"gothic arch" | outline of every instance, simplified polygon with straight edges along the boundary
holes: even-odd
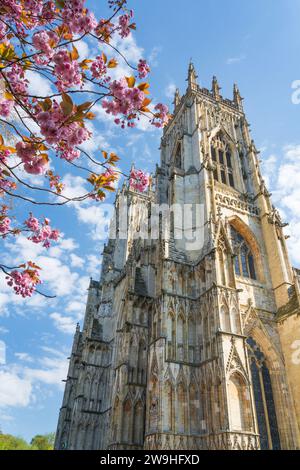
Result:
[[[164,382],[163,387],[162,413],[163,417],[163,430],[166,431],[174,431],[174,413],[175,409],[174,396],[174,387],[170,380],[168,380]]]
[[[199,389],[196,381],[194,377],[192,379],[189,386],[189,411],[190,429],[190,433],[193,434],[198,434],[200,428],[199,423],[200,417],[199,410],[200,406]]]
[[[221,329],[226,332],[231,332],[231,328],[230,315],[229,307],[224,303],[223,303],[220,308],[220,317]]]
[[[183,167],[183,142],[179,135],[176,138],[175,143],[172,154],[172,163],[175,168],[182,169]]]
[[[255,269],[257,280],[262,283],[265,283],[264,269],[263,264],[260,247],[256,237],[252,231],[249,227],[240,217],[235,215],[228,218],[229,225],[233,227],[244,239],[249,247],[253,256],[254,260]]]
[[[244,431],[249,431],[251,428],[251,420],[252,416],[251,411],[251,402],[249,392],[249,388],[244,376],[238,370],[233,370],[229,377],[227,382],[227,386],[229,405],[230,424],[231,430],[239,432]]]
[[[241,325],[240,314],[238,308],[235,306],[234,305],[231,309],[230,313],[232,326],[232,332],[236,334],[241,334]]]
[[[136,403],[134,407],[133,414],[133,440],[134,444],[138,445],[142,445],[143,444],[144,436],[144,405],[141,399],[139,399]]]
[[[186,432],[187,422],[187,389],[184,381],[182,380],[178,383],[177,388],[177,404],[176,409],[178,413],[177,418],[177,427],[178,433],[183,434]]]
[[[254,328],[248,326],[247,331],[245,334],[252,337],[259,347],[265,358],[265,362],[269,372],[271,385],[272,389],[280,440],[280,445],[282,449],[295,448],[296,438],[295,440],[296,432],[292,424],[294,421],[293,417],[294,411],[293,405],[288,394],[281,391],[289,388],[286,376],[283,358],[281,354],[274,345],[274,341],[270,339],[269,335],[267,331],[258,316]]]
[[[181,309],[180,311],[177,318],[177,358],[179,361],[183,361],[185,357],[185,353],[186,333],[186,324],[184,312]]]
[[[114,403],[113,407],[112,426],[112,442],[114,443],[118,441],[118,437],[119,429],[118,423],[120,412],[120,401],[118,396],[117,396]]]
[[[243,183],[240,176],[240,172],[238,171],[239,162],[237,158],[237,148],[236,144],[224,127],[219,125],[211,131],[211,133],[209,141],[211,158],[214,166],[214,179],[219,182],[233,188],[243,190]]]
[[[124,402],[123,403],[122,424],[122,442],[131,443],[132,438],[131,434],[132,430],[132,419],[133,415],[132,402],[130,398],[126,398]]]
[[[167,335],[168,349],[168,353],[169,357],[174,358],[176,357],[176,329],[175,314],[173,310],[169,310],[167,318]]]

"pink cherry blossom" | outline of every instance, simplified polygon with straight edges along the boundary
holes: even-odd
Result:
[[[24,223],[27,228],[32,231],[32,234],[27,238],[37,244],[42,243],[43,247],[50,248],[50,240],[57,241],[60,236],[60,232],[56,229],[52,229],[50,225],[50,220],[47,218],[44,219],[43,223],[40,223],[37,218],[35,218],[31,212],[29,217]]]
[[[57,44],[58,40],[58,36],[52,31],[40,31],[33,34],[32,42],[35,48],[39,51],[43,52],[47,58],[51,58],[52,57],[54,53],[53,46]]]
[[[16,144],[16,148],[17,154],[21,159],[23,163],[27,163],[31,162],[34,157],[36,153],[36,151],[32,143],[26,143],[21,141]]]
[[[41,175],[46,173],[48,169],[49,165],[48,161],[43,158],[44,157],[39,157],[37,156],[34,160],[28,163],[24,163],[24,169],[27,173],[37,175]]]
[[[38,219],[33,216],[31,212],[29,217],[24,223],[30,230],[34,231],[38,231],[40,227],[40,225]]]
[[[41,283],[39,276],[38,270],[30,267],[23,271],[19,271],[15,270],[12,271],[9,276],[6,276],[7,284],[14,289],[15,293],[22,296],[23,298],[27,297],[31,297],[36,288],[37,285]]]
[[[80,71],[79,65],[77,61],[71,59],[69,51],[66,49],[62,50],[62,49],[53,55],[53,61],[55,64],[54,73],[58,80],[56,85],[59,90],[62,91],[74,86],[78,86],[82,84],[82,75]]]
[[[62,17],[72,33],[81,34],[91,31],[92,32],[97,26],[97,21],[93,13],[90,13],[84,6],[85,0],[70,0],[65,2],[64,8],[62,12]]]
[[[50,111],[41,111],[37,113],[36,117],[39,124],[42,135],[46,138],[47,143],[56,145],[56,149],[60,157],[70,161],[74,160],[80,156],[80,152],[73,147],[80,145],[90,137],[90,132],[79,122],[73,122],[64,125],[65,117],[61,107],[54,101]]]
[[[77,149],[67,147],[63,149],[62,150],[59,154],[60,158],[64,159],[70,162],[77,159],[80,155],[80,151]]]
[[[5,235],[10,231],[10,227],[11,221],[8,216],[4,217],[0,216],[0,234]]]
[[[130,185],[131,188],[140,192],[145,192],[149,185],[149,175],[145,173],[141,170],[139,170],[132,168],[130,173],[130,177],[129,181]]]
[[[93,78],[100,78],[107,73],[107,68],[103,57],[98,55],[91,65],[90,69],[92,74]]]
[[[10,67],[10,70],[5,74],[8,81],[10,85],[10,87],[15,94],[25,95],[26,94],[28,85],[28,81],[25,77],[25,73],[23,69],[19,64],[15,63]]]
[[[139,111],[143,104],[145,97],[145,93],[136,87],[128,87],[127,81],[123,77],[122,79],[113,81],[110,86],[110,90],[112,95],[112,100],[103,100],[102,105],[106,112],[115,116],[120,115],[130,119],[133,114]]]
[[[141,79],[146,78],[149,72],[150,72],[150,68],[146,61],[142,59],[140,59],[138,65],[139,78]]]
[[[163,127],[168,123],[169,119],[169,111],[167,106],[161,103],[159,103],[155,106],[154,111],[155,109],[156,113],[152,121],[151,122],[152,125],[159,128]]]
[[[0,115],[7,118],[10,114],[14,104],[14,101],[5,99],[4,99],[0,101]]]
[[[129,29],[131,18],[132,20],[133,15],[133,11],[131,10],[130,12],[120,16],[119,19],[119,33],[122,38],[125,38],[129,36],[130,32],[130,27]]]

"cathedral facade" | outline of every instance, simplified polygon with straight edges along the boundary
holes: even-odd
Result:
[[[76,329],[56,435],[55,449],[80,449],[213,450],[300,449],[300,272],[290,265],[283,229],[285,225],[273,205],[260,171],[259,154],[251,137],[239,90],[235,85],[233,100],[223,99],[215,77],[210,91],[199,86],[194,68],[190,63],[187,89],[183,97],[176,91],[173,117],[165,128],[161,142],[161,161],[149,189],[143,194],[126,185],[117,193],[112,235],[105,246],[100,282],[91,279],[83,328]],[[176,207],[196,208],[186,224],[171,210],[169,219],[159,209],[155,237],[150,222],[157,206],[166,209]],[[126,220],[125,229],[120,222],[121,211]]]

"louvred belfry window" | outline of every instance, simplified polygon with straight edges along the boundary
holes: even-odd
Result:
[[[221,183],[225,184],[234,188],[235,186],[233,171],[233,158],[232,151],[230,147],[224,138],[222,134],[218,134],[218,135],[214,140],[211,146],[211,156],[214,166],[214,178]]]

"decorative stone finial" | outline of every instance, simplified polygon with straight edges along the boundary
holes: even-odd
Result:
[[[194,85],[197,85],[197,79],[198,77],[195,70],[194,64],[193,64],[191,60],[189,64],[188,75],[188,86],[191,87]]]
[[[217,99],[221,98],[220,97],[220,92],[221,88],[218,83],[216,76],[213,76],[212,85],[212,90],[213,96]]]
[[[173,102],[174,106],[174,110],[179,104],[181,99],[179,91],[179,89],[177,88],[174,95],[174,100]]]
[[[242,106],[243,99],[240,94],[239,89],[237,85],[238,84],[234,84],[233,93],[233,100],[236,105],[237,105],[240,110],[243,110],[243,104]]]

